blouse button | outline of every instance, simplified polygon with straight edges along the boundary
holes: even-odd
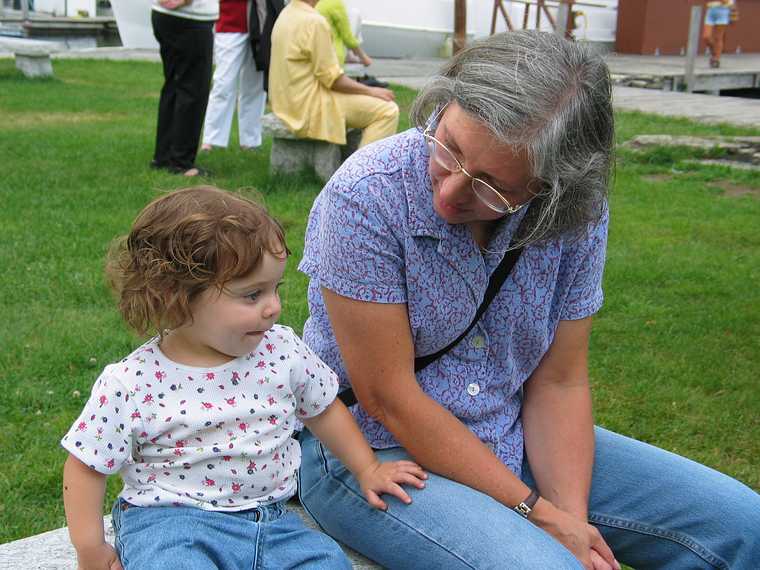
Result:
[[[469,395],[474,396],[478,395],[480,391],[480,386],[476,383],[470,383],[467,387],[467,391]]]
[[[478,336],[473,337],[471,341],[471,346],[477,349],[481,349],[485,347],[485,340],[483,336],[478,335]]]

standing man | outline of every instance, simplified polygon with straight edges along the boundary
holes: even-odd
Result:
[[[315,9],[318,0],[292,0],[284,9],[274,25],[272,36],[272,52],[270,74],[270,97],[273,111],[298,137],[322,140],[337,144],[346,144],[346,127],[363,129],[360,147],[395,133],[398,123],[399,110],[394,101],[394,93],[388,89],[363,85],[346,76],[337,59],[328,22]]]
[[[154,0],[152,7],[152,23],[154,34],[159,44],[164,76],[164,82],[160,97],[155,152],[150,166],[191,177],[207,174],[195,164],[209,94],[212,68],[213,42],[213,25],[219,15],[219,0]]]

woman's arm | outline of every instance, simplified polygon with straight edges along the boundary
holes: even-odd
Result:
[[[366,67],[372,65],[372,60],[360,46],[355,47],[350,49],[360,60],[362,64]]]
[[[402,304],[381,304],[352,300],[322,287],[322,293],[333,330],[356,397],[367,412],[383,424],[422,467],[487,494],[511,509],[528,496],[531,490],[518,478],[456,417],[422,391],[414,375],[414,351],[406,306]],[[594,527],[553,505],[549,499],[540,498],[531,513],[530,520],[551,534],[573,552],[588,569],[595,568],[592,560],[592,544],[602,538]],[[598,550],[611,560],[613,556],[602,540]],[[596,568],[611,568],[599,562]]]
[[[367,86],[354,80],[343,74],[332,84],[331,89],[340,92],[350,94],[357,94],[366,95],[382,99],[386,101],[392,101],[396,98],[392,90],[384,88]]]
[[[522,414],[526,450],[532,473],[543,496],[560,508],[587,521],[587,509],[594,450],[593,424],[587,366],[587,358],[591,321],[591,317],[575,321],[561,321],[549,350],[524,387]]]
[[[113,547],[105,542],[102,508],[105,492],[106,476],[91,469],[70,454],[64,466],[63,485],[63,496],[67,522],[71,541],[77,552],[79,570],[123,570],[118,557]]]
[[[587,356],[592,317],[571,321],[560,321],[551,345],[541,362],[524,386],[522,414],[526,452],[534,479],[542,496],[563,511],[586,523],[594,453],[594,439],[591,397],[588,378]],[[581,541],[588,541],[595,568],[620,567],[611,551],[595,528],[587,524],[587,534],[578,536]]]
[[[369,446],[351,414],[340,400],[336,399],[325,411],[316,416],[302,420],[304,424],[356,477],[369,503],[378,509],[385,510],[388,506],[378,497],[382,493],[388,493],[397,497],[405,503],[411,503],[411,499],[401,487],[401,483],[409,484],[421,489],[427,476],[419,466],[410,461],[380,462]]]

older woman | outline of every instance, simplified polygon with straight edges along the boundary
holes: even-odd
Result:
[[[425,490],[414,492],[411,506],[391,501],[387,512],[374,511],[363,501],[356,480],[307,432],[302,433],[301,502],[327,532],[389,568],[618,569],[618,560],[639,568],[752,568],[760,558],[760,496],[739,482],[689,460],[593,426],[587,367],[591,317],[600,307],[608,218],[606,200],[614,141],[607,66],[583,47],[544,33],[526,31],[492,36],[459,53],[419,95],[412,114],[419,127],[374,144],[353,155],[322,191],[311,213],[302,270],[310,276],[310,315],[303,338],[337,371],[345,388],[352,387],[359,403],[352,409],[371,444],[385,459],[411,457],[431,472]],[[502,260],[516,262],[481,317],[477,314],[494,275],[505,271]],[[450,345],[478,319],[458,343]]]

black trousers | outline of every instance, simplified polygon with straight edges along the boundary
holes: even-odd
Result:
[[[154,34],[160,46],[160,53],[163,65],[164,80],[159,103],[156,142],[152,166],[181,170],[193,168],[197,153],[211,85],[213,54],[213,21],[199,21],[152,11],[152,23]]]

